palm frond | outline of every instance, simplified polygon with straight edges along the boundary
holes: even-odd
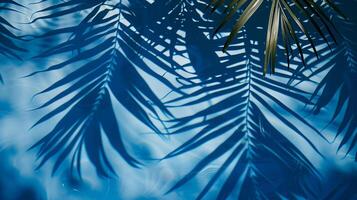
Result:
[[[318,53],[315,47],[314,40],[315,37],[323,38],[328,45],[332,42],[337,42],[336,36],[338,32],[334,25],[327,16],[325,7],[328,7],[336,12],[340,16],[345,18],[344,14],[340,10],[335,4],[334,2],[327,0],[320,4],[320,3],[310,0],[272,0],[271,3],[268,24],[266,28],[267,32],[266,37],[265,58],[263,70],[263,74],[267,73],[269,69],[273,74],[275,71],[277,50],[277,46],[279,38],[279,31],[281,35],[285,48],[286,55],[289,60],[290,49],[290,45],[294,44],[296,45],[303,63],[305,65],[301,44],[296,32],[298,30],[302,31],[308,40],[316,55],[318,58]],[[233,0],[229,3],[227,3],[223,0],[213,0],[209,3],[213,13],[215,11],[222,6],[224,10],[220,12],[225,16],[214,32],[214,35],[231,20],[234,18],[235,13],[237,13],[241,8],[243,11],[237,19],[223,48],[224,53],[226,51],[238,33],[251,17],[256,14],[258,9],[264,4],[262,0],[253,0],[249,1],[243,0]],[[315,34],[310,31],[315,30]]]
[[[118,102],[139,120],[158,134],[162,133],[149,115],[158,117],[160,113],[170,117],[171,113],[161,102],[142,76],[142,73],[148,74],[174,90],[173,86],[159,72],[155,71],[144,62],[144,58],[163,68],[170,74],[170,67],[153,52],[146,49],[154,45],[141,35],[133,24],[139,15],[135,10],[135,6],[144,6],[136,4],[127,5],[121,2],[112,5],[105,1],[91,1],[89,2],[73,0],[52,5],[38,12],[44,14],[34,19],[34,21],[56,17],[65,17],[69,14],[80,11],[86,11],[86,14],[78,25],[52,30],[39,37],[52,37],[59,34],[70,34],[69,38],[37,56],[40,58],[60,55],[64,53],[71,53],[71,57],[42,71],[35,72],[29,76],[35,75],[40,72],[46,72],[68,68],[75,69],[62,78],[36,95],[58,91],[62,87],[67,87],[37,109],[55,105],[55,108],[41,118],[34,126],[41,124],[57,116],[63,116],[51,132],[31,147],[39,148],[38,155],[41,160],[39,167],[51,158],[57,156],[53,170],[53,174],[66,158],[72,157],[71,168],[76,167],[80,175],[81,154],[85,151],[89,159],[94,165],[99,175],[108,176],[115,171],[106,155],[103,145],[103,137],[107,138],[111,145],[130,166],[139,167],[140,163],[126,150],[120,127],[122,120],[118,122],[113,109],[113,102]],[[58,105],[55,103],[65,100],[64,104]]]
[[[353,151],[356,152],[355,148],[357,140],[357,136],[356,132],[357,128],[357,120],[356,116],[357,110],[356,104],[357,100],[357,95],[354,91],[357,86],[357,72],[356,61],[357,45],[352,37],[356,33],[357,21],[354,17],[348,21],[342,20],[339,18],[334,18],[337,28],[341,31],[341,35],[343,42],[333,51],[335,52],[326,63],[309,75],[310,78],[326,73],[323,78],[318,84],[315,91],[310,98],[316,100],[316,104],[314,108],[314,113],[317,114],[323,109],[333,102],[336,96],[338,100],[334,110],[333,115],[329,124],[336,121],[340,115],[342,119],[336,132],[335,139],[340,136],[342,138],[337,150],[339,150],[344,146],[346,146],[345,154],[347,155]],[[354,0],[342,7],[353,17],[353,12],[350,8],[357,4]],[[357,153],[354,159],[357,160]]]
[[[167,106],[179,109],[186,109],[199,108],[194,114],[169,121],[170,134],[180,134],[186,132],[197,132],[192,137],[167,155],[166,159],[193,151],[198,148],[207,145],[217,144],[210,153],[197,162],[193,169],[178,181],[168,192],[171,192],[180,188],[211,164],[220,161],[220,167],[201,191],[197,198],[202,200],[210,192],[217,192],[217,199],[225,199],[236,193],[240,199],[265,199],[285,197],[292,198],[296,195],[313,198],[315,194],[311,193],[304,183],[294,184],[290,181],[307,181],[297,175],[296,180],[290,176],[286,179],[282,178],[277,181],[276,177],[288,177],[282,174],[293,174],[297,171],[308,174],[308,179],[318,182],[319,174],[309,160],[289,137],[288,132],[305,141],[309,148],[318,155],[321,153],[306,133],[306,129],[317,134],[319,138],[324,139],[320,132],[307,121],[289,103],[312,105],[309,99],[309,92],[287,84],[294,72],[285,72],[279,64],[275,77],[267,78],[259,72],[262,62],[260,58],[263,53],[259,50],[263,43],[259,40],[261,31],[255,27],[242,27],[237,34],[237,39],[227,51],[227,55],[218,54],[210,57],[203,57],[208,60],[203,64],[216,63],[216,67],[221,67],[221,71],[215,76],[207,78],[202,78],[200,72],[191,78],[193,84],[181,85],[180,90],[194,91],[166,101]],[[213,41],[216,45],[226,39],[223,34],[218,34]],[[306,80],[305,76],[295,72],[295,80]],[[203,33],[191,29],[192,33],[186,33],[186,35],[192,34],[196,36]],[[310,53],[314,54],[311,46],[306,46]],[[298,69],[297,64],[293,60],[291,65]],[[212,41],[207,37],[203,44]],[[284,129],[277,124],[284,124]],[[286,66],[288,64],[279,62]]]

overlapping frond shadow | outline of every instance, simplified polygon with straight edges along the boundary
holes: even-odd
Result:
[[[72,0],[51,5],[37,12],[33,21],[62,17],[64,20],[67,15],[82,11],[86,13],[78,24],[68,27],[59,27],[44,34],[38,38],[51,37],[62,34],[70,34],[69,38],[37,56],[39,58],[59,56],[65,53],[72,53],[70,57],[41,71],[28,75],[33,76],[39,73],[65,69],[73,69],[67,75],[36,95],[59,91],[59,88],[66,87],[38,108],[41,109],[50,106],[55,107],[34,124],[35,127],[57,116],[61,116],[59,121],[49,133],[30,148],[39,148],[37,156],[41,158],[38,168],[54,157],[56,161],[53,168],[54,174],[66,159],[70,159],[72,171],[81,174],[81,159],[84,152],[95,167],[99,175],[106,177],[116,173],[105,153],[105,148],[103,144],[103,137],[107,138],[112,148],[130,165],[134,167],[139,167],[141,163],[137,160],[126,150],[120,127],[121,121],[115,116],[113,104],[115,100],[139,120],[158,134],[162,132],[151,116],[171,116],[170,111],[164,106],[143,77],[139,70],[158,80],[167,87],[175,90],[172,84],[168,81],[158,72],[145,63],[144,59],[150,60],[155,65],[161,68],[167,73],[174,73],[167,61],[159,54],[157,55],[153,46],[140,32],[146,30],[145,26],[135,26],[148,22],[140,22],[140,11],[145,10],[148,4],[131,4],[127,5],[121,1],[114,4],[104,0],[98,1],[84,1]],[[55,103],[65,101],[59,105]]]
[[[0,54],[4,56],[21,60],[21,57],[17,54],[19,53],[27,51],[26,50],[18,45],[18,41],[22,41],[21,37],[14,34],[13,32],[15,31],[19,31],[15,24],[14,24],[8,20],[9,13],[13,14],[11,15],[18,14],[22,14],[19,10],[15,9],[15,7],[20,8],[18,7],[23,8],[24,6],[12,0],[5,0],[0,2]],[[0,82],[3,83],[3,79],[0,73]]]
[[[329,124],[339,120],[336,118],[341,118],[336,131],[335,139],[341,137],[338,149],[339,150],[346,146],[344,152],[346,156],[352,153],[355,154],[355,159],[357,162],[357,153],[356,149],[357,135],[357,105],[357,93],[354,91],[357,86],[357,72],[356,61],[357,45],[354,36],[357,32],[357,20],[354,16],[352,8],[357,5],[357,1],[348,1],[350,2],[341,4],[341,8],[346,12],[349,17],[349,20],[344,20],[338,17],[334,17],[332,21],[334,21],[337,27],[341,31],[342,40],[339,45],[334,49],[335,53],[325,62],[321,62],[318,67],[309,75],[309,79],[319,76],[324,75],[324,78],[320,81],[311,97],[311,100],[316,100],[315,106],[313,112],[317,114],[337,98],[337,103]],[[303,74],[306,70],[302,70]]]
[[[264,44],[261,33],[266,27],[253,24],[242,27],[224,55],[221,50],[230,32],[223,28],[213,39],[209,37],[218,24],[206,17],[206,2],[185,0],[177,1],[131,2],[127,5],[121,1],[115,5],[103,0],[91,1],[71,0],[53,5],[37,12],[33,21],[65,17],[76,12],[86,13],[80,23],[50,31],[39,37],[44,38],[62,34],[71,36],[36,57],[40,58],[51,57],[73,53],[69,58],[44,70],[30,74],[33,76],[40,72],[72,69],[67,75],[36,95],[61,91],[38,108],[56,107],[38,121],[34,126],[42,124],[60,115],[60,120],[52,130],[31,148],[39,148],[40,167],[50,159],[55,157],[54,174],[66,159],[70,159],[72,168],[80,174],[81,158],[85,152],[91,162],[96,168],[99,175],[107,177],[116,172],[105,153],[102,137],[107,137],[111,145],[128,164],[134,167],[141,165],[126,149],[120,128],[121,121],[114,114],[113,102],[116,100],[138,119],[158,134],[164,133],[161,128],[167,125],[171,135],[187,132],[194,133],[193,137],[171,152],[164,158],[170,158],[196,149],[211,142],[224,138],[220,144],[194,166],[192,170],[172,187],[169,193],[178,189],[199,174],[205,167],[218,160],[224,160],[220,167],[196,197],[200,199],[210,192],[216,192],[218,198],[223,199],[235,194],[242,198],[293,198],[297,196],[308,198],[315,198],[316,191],[311,191],[311,185],[304,182],[319,182],[319,174],[312,163],[291,138],[299,138],[307,144],[306,148],[319,155],[320,153],[309,135],[314,134],[323,140],[321,133],[298,113],[292,103],[313,106],[310,97],[316,95],[295,86],[297,82],[310,81],[311,76],[306,76],[302,62],[305,53],[307,63],[315,54],[314,46],[320,52],[330,55],[331,51],[329,45],[318,45],[332,39],[327,36],[313,45],[302,31],[294,32],[299,41],[285,52],[288,57],[286,62],[278,62],[273,77],[265,77],[261,72],[264,67]],[[167,121],[160,129],[153,120],[164,116],[171,117],[171,109],[187,109],[207,102],[209,107],[203,106],[195,114]],[[169,94],[163,98],[157,97],[141,74],[139,70],[154,78],[180,96],[173,99]],[[329,92],[317,102],[316,111],[324,106],[334,93]],[[168,73],[174,75],[179,86],[173,84],[164,77]],[[144,60],[148,60],[162,71],[157,71]],[[327,82],[323,81],[316,91],[322,90]],[[354,124],[350,120],[354,115],[353,111],[345,123]],[[349,83],[343,83],[345,90],[350,91]],[[260,9],[267,17],[268,9]],[[328,66],[332,60],[328,60],[323,66]],[[350,97],[341,97],[344,103]],[[291,54],[297,51],[300,57]],[[314,74],[324,70],[319,68]],[[347,102],[354,106],[353,100]],[[290,65],[291,71],[285,70]]]
[[[277,62],[276,56],[278,41],[281,34],[289,67],[289,54],[293,53],[290,48],[291,44],[295,44],[299,51],[303,64],[305,65],[303,52],[300,43],[300,39],[296,33],[296,29],[300,30],[307,39],[317,57],[318,57],[318,53],[315,47],[315,39],[321,37],[328,45],[332,42],[337,42],[336,36],[338,32],[335,26],[331,22],[326,13],[326,8],[329,8],[341,17],[346,18],[344,14],[335,3],[329,0],[318,1],[304,0],[279,0],[265,1],[261,0],[243,1],[238,1],[234,0],[229,2],[213,0],[209,1],[213,12],[221,7],[225,8],[221,12],[224,17],[215,31],[215,34],[230,21],[235,20],[236,22],[232,28],[222,51],[226,51],[240,29],[247,23],[249,19],[256,15],[257,11],[266,4],[269,4],[270,12],[265,15],[269,19],[266,28],[266,41],[263,74],[267,73],[269,68],[270,72],[274,73]],[[239,9],[243,9],[239,17],[234,17]],[[328,37],[332,37],[332,41],[329,41]]]
[[[183,84],[179,89],[193,92],[166,101],[166,106],[181,109],[190,109],[191,106],[203,105],[208,101],[210,106],[202,106],[195,114],[171,120],[169,128],[171,134],[180,134],[185,132],[194,133],[192,137],[167,155],[165,159],[189,152],[206,145],[212,145],[212,141],[220,142],[215,147],[211,146],[212,151],[197,162],[195,166],[171,188],[168,192],[176,191],[211,164],[219,160],[220,167],[209,179],[196,198],[201,199],[208,195],[216,194],[218,199],[226,199],[232,195],[242,199],[271,199],[284,197],[291,198],[298,196],[308,198],[315,198],[315,193],[309,184],[303,184],[304,181],[319,183],[320,176],[313,165],[303,152],[298,148],[287,132],[292,132],[294,138],[302,138],[313,152],[321,155],[318,149],[310,138],[308,132],[318,135],[321,140],[326,140],[319,131],[308,122],[292,106],[291,101],[298,104],[313,105],[309,99],[310,93],[286,83],[291,81],[292,75],[296,81],[307,80],[306,76],[298,72],[302,61],[295,57],[291,60],[293,68],[290,73],[284,69],[289,63],[280,62],[273,77],[266,77],[261,73],[264,44],[260,39],[263,28],[256,24],[243,27],[225,55],[218,53],[207,56],[201,56],[202,61],[190,63],[196,72],[196,76],[189,78],[194,84]],[[207,32],[212,33],[213,22],[206,30],[193,28],[185,30],[187,39],[191,34],[198,38],[204,39],[203,43],[207,45],[211,43],[220,48],[226,39],[227,34],[218,34],[213,41],[204,36]],[[177,19],[187,20],[195,19],[190,12],[191,1],[182,1],[180,5],[182,9],[177,14]],[[311,45],[305,45],[303,51],[310,56],[314,54]],[[217,74],[213,74],[208,71],[209,66],[217,68]],[[200,21],[192,20],[192,27],[200,27]],[[192,46],[188,42],[185,50],[188,55]],[[205,49],[196,49],[196,52],[204,53]],[[284,129],[278,124],[285,124]]]

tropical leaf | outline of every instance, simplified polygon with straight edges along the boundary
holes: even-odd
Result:
[[[292,103],[304,105],[312,105],[309,99],[309,92],[287,84],[292,76],[295,75],[295,81],[304,80],[308,77],[298,73],[301,60],[291,60],[292,72],[287,72],[282,69],[289,64],[282,62],[277,67],[275,76],[268,78],[260,73],[260,66],[265,62],[259,59],[263,53],[260,49],[264,43],[259,40],[262,30],[255,26],[243,26],[238,33],[236,42],[231,44],[232,48],[227,50],[227,54],[219,54],[209,57],[203,57],[208,60],[199,65],[202,69],[211,63],[218,63],[214,66],[221,69],[215,76],[202,77],[202,73],[196,73],[196,76],[191,78],[193,84],[183,84],[180,89],[194,92],[167,100],[166,105],[173,108],[190,110],[199,109],[193,114],[169,121],[170,134],[179,134],[187,132],[196,132],[192,137],[167,155],[166,159],[190,152],[203,146],[210,145],[210,153],[197,162],[195,166],[167,192],[171,192],[180,188],[211,164],[215,162],[221,163],[219,169],[209,179],[196,198],[201,199],[207,195],[217,194],[217,199],[225,199],[237,195],[239,199],[257,199],[292,198],[299,196],[307,198],[315,198],[313,193],[303,181],[319,182],[319,174],[312,163],[290,138],[301,138],[312,151],[318,155],[321,154],[306,132],[315,133],[319,138],[324,139],[320,132],[315,128],[299,113],[292,107]],[[221,33],[212,41],[217,45],[230,35]],[[313,56],[314,52],[310,43],[302,48]],[[180,16],[187,15],[189,4],[185,3]],[[203,34],[192,28],[185,35],[193,34],[197,35]],[[309,42],[302,38],[303,33],[297,33],[302,41]],[[208,44],[211,40],[207,37],[203,43]],[[197,27],[200,22],[196,21],[192,27]],[[191,43],[187,43],[187,53],[189,48]],[[288,131],[295,136],[289,137]],[[278,124],[284,124],[284,129]],[[190,64],[194,67],[194,61]],[[306,177],[297,172],[303,173]]]
[[[344,146],[346,146],[345,152],[346,156],[352,152],[356,152],[355,148],[357,140],[356,129],[357,131],[357,120],[356,116],[357,110],[356,104],[357,100],[357,95],[354,91],[357,86],[357,74],[356,59],[357,45],[353,39],[353,35],[356,34],[357,20],[353,16],[351,8],[356,5],[356,1],[352,1],[342,7],[351,17],[349,21],[346,21],[339,18],[333,18],[337,27],[341,32],[341,37],[343,38],[343,42],[333,51],[335,51],[334,55],[316,70],[309,75],[309,79],[326,73],[323,78],[318,84],[311,98],[316,100],[316,104],[314,108],[314,113],[317,114],[335,100],[336,95],[338,100],[331,120],[329,124],[336,121],[339,115],[342,119],[336,132],[335,138],[336,138],[342,135],[338,150],[339,150]],[[357,153],[354,159],[357,160]]]
[[[217,26],[215,22],[221,13],[215,12],[209,16],[205,11],[208,5],[204,2],[187,0],[177,1],[142,1],[122,2],[69,0],[65,2],[40,1],[47,7],[34,13],[32,23],[56,19],[67,23],[66,19],[77,15],[79,23],[57,27],[35,38],[63,37],[59,43],[38,55],[37,59],[65,57],[65,59],[31,75],[58,70],[67,74],[36,95],[50,95],[49,99],[37,109],[52,108],[33,127],[46,123],[55,118],[60,118],[53,130],[31,147],[38,148],[39,168],[50,159],[55,158],[53,174],[66,160],[70,160],[72,171],[76,168],[80,176],[81,158],[85,154],[101,176],[107,177],[116,172],[107,156],[103,140],[107,138],[111,146],[130,166],[139,167],[141,163],[134,158],[125,147],[124,133],[120,127],[123,122],[114,112],[117,102],[148,127],[158,134],[180,134],[184,132],[195,133],[192,137],[164,158],[169,158],[193,151],[205,145],[217,144],[210,153],[197,162],[193,169],[180,179],[168,192],[178,190],[214,162],[220,162],[220,168],[213,174],[197,196],[199,200],[210,192],[216,192],[219,199],[237,196],[243,199],[290,198],[316,199],[316,193],[311,185],[319,183],[320,176],[309,157],[311,153],[322,156],[313,138],[324,140],[324,136],[304,116],[301,108],[314,106],[313,100],[321,91],[327,97],[318,99],[315,109],[316,113],[331,100],[336,90],[326,79],[332,79],[333,75],[326,76],[314,94],[299,84],[313,81],[312,77],[330,68],[337,53],[331,43],[336,41],[336,29],[325,12],[325,6],[343,15],[329,0],[322,5],[310,0],[298,1],[273,0],[267,9],[258,8],[265,2],[258,0],[253,0],[240,12],[247,1],[233,1],[222,12],[227,14],[223,22]],[[143,76],[149,76],[171,90],[160,99]],[[268,24],[248,24],[247,22],[258,9],[264,16],[269,16]],[[167,120],[172,117],[172,110],[192,110],[194,114]],[[224,5],[224,1],[216,1],[211,3],[214,12]],[[354,114],[347,114],[342,125],[351,124]],[[323,61],[314,68],[305,68],[304,64],[319,63],[317,56]],[[341,101],[350,104],[351,94],[340,97]],[[353,130],[349,127],[350,135],[344,134],[353,145]],[[309,152],[299,148],[298,142],[304,143]],[[264,76],[268,69],[276,74],[272,77]],[[348,81],[341,86],[351,93]],[[285,49],[286,61],[280,61],[281,54]],[[283,39],[283,44],[279,46],[279,33]],[[342,112],[340,103],[335,115]],[[234,31],[227,30],[227,26],[234,26]],[[233,18],[239,19],[234,25]],[[220,52],[224,47],[226,54]],[[262,31],[266,26],[267,34]],[[214,37],[209,37],[214,30]],[[260,39],[267,38],[265,43]],[[260,73],[263,65],[264,73]]]
[[[39,167],[52,157],[57,157],[53,170],[53,174],[68,157],[72,157],[71,167],[80,173],[81,157],[85,150],[89,159],[94,165],[99,175],[108,176],[115,171],[105,153],[105,147],[103,147],[103,137],[107,137],[110,144],[128,164],[134,167],[139,167],[140,163],[126,150],[120,127],[121,122],[115,117],[113,102],[119,102],[127,110],[143,123],[157,133],[161,133],[156,123],[152,121],[151,115],[159,117],[160,113],[170,117],[171,113],[161,102],[142,76],[142,72],[160,81],[168,87],[175,90],[173,86],[156,70],[143,61],[147,59],[164,69],[166,73],[174,72],[165,61],[147,48],[155,49],[148,39],[141,35],[134,25],[140,14],[135,12],[146,8],[141,4],[127,4],[120,2],[112,4],[106,1],[82,1],[72,0],[55,4],[36,12],[39,16],[32,21],[48,19],[55,17],[63,17],[81,11],[85,14],[78,25],[57,28],[38,37],[52,37],[62,34],[70,34],[69,38],[37,56],[39,58],[55,56],[70,52],[71,57],[51,66],[44,70],[32,73],[28,76],[33,76],[40,72],[46,72],[68,68],[73,69],[70,73],[36,95],[59,91],[57,90],[65,86],[65,89],[45,102],[39,109],[51,106],[56,107],[42,117],[34,126],[41,124],[57,116],[62,116],[53,130],[31,147],[39,148],[38,155],[41,160]],[[59,105],[55,103],[61,101],[66,101]]]
[[[290,49],[291,51],[290,45],[294,44],[296,45],[304,65],[305,65],[302,49],[299,38],[297,35],[297,30],[302,31],[309,42],[317,57],[319,57],[313,40],[317,36],[324,39],[324,40],[328,45],[332,42],[337,42],[336,36],[338,32],[334,25],[327,16],[325,7],[328,7],[336,12],[341,17],[346,18],[342,11],[331,0],[324,0],[322,4],[319,3],[312,0],[273,0],[270,2],[271,8],[269,15],[266,37],[265,58],[263,70],[263,74],[268,73],[268,67],[270,67],[270,72],[275,73],[277,44],[279,37],[279,33],[281,30],[281,36],[285,45],[285,50],[287,58],[289,59]],[[242,28],[264,3],[264,0],[257,0],[245,1],[233,0],[227,3],[223,0],[211,0],[210,7],[212,7],[212,13],[222,6],[225,9],[221,12],[224,18],[213,33],[215,34],[230,21],[232,20],[235,13],[242,9],[243,11],[237,19],[223,48],[223,51],[226,51],[238,33]],[[314,35],[311,30],[316,30]]]

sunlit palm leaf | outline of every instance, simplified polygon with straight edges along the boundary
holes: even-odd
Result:
[[[318,55],[314,43],[314,34],[310,33],[310,27],[315,29],[317,36],[322,37],[328,45],[330,42],[328,36],[336,43],[336,38],[337,30],[326,15],[324,5],[332,9],[341,16],[345,17],[344,15],[333,2],[326,0],[323,5],[311,0],[272,0],[268,23],[266,36],[265,59],[263,73],[266,74],[270,65],[270,72],[274,73],[274,71],[276,64],[276,50],[279,37],[279,32],[281,31],[283,41],[285,45],[286,56],[289,60],[289,54],[291,55],[289,37],[293,40],[294,44],[297,45],[299,53],[303,63],[305,64],[304,57],[299,39],[296,34],[296,27],[305,34],[317,57]],[[227,3],[223,0],[212,0],[210,4],[213,12],[220,7],[226,7],[222,13],[225,17],[214,32],[215,35],[221,28],[225,26],[228,21],[232,20],[235,13],[242,8],[243,10],[232,29],[230,34],[224,46],[223,51],[226,51],[238,32],[257,11],[259,7],[263,4],[264,0],[253,0],[249,1],[243,0],[233,0],[229,3]]]
[[[179,89],[193,92],[166,101],[167,106],[186,110],[199,109],[193,114],[169,121],[171,134],[180,134],[186,132],[196,132],[190,139],[164,157],[169,158],[193,151],[203,146],[210,145],[211,152],[196,163],[193,169],[178,181],[169,191],[169,193],[182,187],[212,163],[220,161],[220,167],[215,174],[211,176],[197,198],[201,199],[216,191],[218,200],[230,197],[236,190],[240,199],[278,198],[282,196],[288,198],[293,198],[295,194],[307,198],[315,196],[302,184],[293,184],[289,181],[305,181],[297,175],[296,179],[290,177],[276,181],[275,173],[291,174],[297,171],[308,174],[309,180],[318,182],[319,176],[314,167],[306,157],[287,136],[285,132],[289,130],[294,133],[296,138],[302,138],[315,153],[319,154],[319,151],[304,130],[308,129],[323,138],[320,133],[284,100],[310,105],[308,92],[286,84],[298,68],[299,62],[293,61],[294,69],[292,73],[284,73],[281,66],[277,67],[275,78],[266,78],[258,72],[263,63],[260,59],[262,53],[259,48],[264,44],[258,40],[261,36],[254,32],[260,32],[254,27],[249,29],[243,28],[237,33],[237,39],[227,51],[228,56],[219,54],[204,57],[207,62],[200,62],[202,68],[213,63],[222,70],[217,75],[204,79],[199,72],[196,77],[191,78],[193,84],[184,84]],[[212,41],[219,47],[219,43],[227,39],[218,33],[216,38]],[[181,17],[187,20],[188,2],[183,7]],[[294,80],[303,80],[307,78],[297,72]],[[282,130],[277,127],[279,123],[285,124],[287,129]],[[192,30],[196,36],[205,33]],[[207,36],[204,43],[208,45],[210,41]],[[186,35],[191,35],[190,30],[186,30]],[[189,53],[190,43],[187,43],[187,50]],[[281,169],[278,173],[272,169]],[[313,50],[307,52],[314,54]],[[301,37],[302,33],[296,33]],[[212,140],[216,145],[212,146]],[[190,64],[194,66],[194,61]],[[304,128],[296,124],[301,124]]]

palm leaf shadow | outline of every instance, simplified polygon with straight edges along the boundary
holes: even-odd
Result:
[[[15,24],[11,22],[7,19],[10,15],[9,13],[13,14],[23,14],[16,8],[23,8],[24,6],[14,1],[10,0],[6,0],[0,2],[0,37],[0,54],[4,55],[5,57],[19,59],[17,60],[22,60],[20,56],[18,54],[26,51],[25,49],[19,46],[18,42],[23,40],[22,39],[21,37],[14,34],[13,32],[15,31],[19,31]],[[0,82],[3,83],[3,79],[0,73]]]
[[[268,2],[260,0],[244,1],[236,1],[234,0],[229,2],[212,0],[208,6],[212,8],[212,12],[224,8],[221,12],[224,18],[216,29],[214,33],[215,34],[230,21],[236,18],[237,19],[229,34],[223,48],[223,52],[227,50],[230,44],[234,39],[240,29],[259,11],[260,7],[264,7],[268,3],[271,11],[263,16],[269,16],[268,26],[266,26],[266,42],[263,72],[265,75],[268,71],[268,66],[271,73],[275,73],[275,67],[277,63],[276,55],[279,36],[279,32],[281,32],[283,42],[289,67],[289,61],[290,47],[291,43],[296,45],[299,51],[302,63],[305,65],[304,56],[300,45],[301,39],[296,35],[296,30],[300,30],[307,40],[315,54],[318,58],[319,55],[315,47],[314,39],[321,37],[328,45],[333,42],[337,42],[338,31],[334,25],[326,15],[326,7],[333,11],[338,15],[344,18],[346,18],[344,14],[334,2],[328,0],[326,1],[296,0],[289,1],[285,0],[275,0]],[[241,8],[242,11],[238,17],[234,17],[235,15]],[[328,37],[331,37],[333,41],[329,41]],[[309,30],[315,30],[314,34]]]
[[[357,27],[356,25],[357,21],[352,13],[354,13],[350,8],[356,5],[356,1],[352,1],[341,6],[351,17],[348,21],[335,17],[334,20],[337,27],[341,31],[342,41],[340,45],[336,47],[334,55],[323,65],[308,76],[311,78],[327,72],[323,79],[318,84],[311,98],[316,100],[315,106],[313,112],[317,114],[330,103],[335,101],[336,94],[338,98],[333,115],[329,124],[336,121],[339,116],[343,119],[339,123],[335,138],[341,136],[341,142],[339,143],[338,150],[345,146],[346,146],[345,156],[355,151],[357,139],[356,129],[357,131],[357,105],[357,95],[355,91],[357,84],[356,56],[357,48],[356,42],[353,37],[356,33]],[[355,152],[355,160],[357,160],[357,152]]]
[[[198,87],[194,92],[166,101],[167,106],[182,109],[188,109],[192,106],[199,105],[205,102],[215,102],[198,110],[195,114],[176,119],[170,121],[170,134],[179,134],[185,132],[195,132],[195,135],[167,155],[165,159],[180,155],[194,150],[224,136],[225,138],[221,143],[195,165],[192,170],[179,180],[168,192],[176,190],[181,187],[196,176],[210,164],[219,159],[225,158],[217,172],[213,175],[196,198],[201,199],[215,190],[214,184],[220,186],[217,192],[217,199],[225,199],[238,191],[238,197],[243,199],[276,198],[283,197],[292,198],[296,195],[313,198],[316,194],[302,183],[298,184],[294,181],[307,181],[295,172],[299,171],[307,176],[308,181],[319,182],[320,176],[308,158],[289,140],[284,132],[274,126],[275,120],[283,123],[299,137],[303,138],[315,152],[321,155],[317,148],[298,124],[300,123],[307,127],[325,141],[321,133],[308,122],[288,104],[283,101],[287,97],[303,104],[313,105],[309,99],[309,93],[286,83],[290,81],[291,75],[295,74],[296,80],[305,80],[306,77],[293,71],[288,73],[278,66],[274,78],[265,78],[260,72],[263,52],[259,51],[263,42],[254,39],[261,38],[256,27],[247,25],[239,32],[236,41],[226,56],[203,57],[208,60],[204,63],[215,63],[218,57],[221,69],[217,76],[204,77],[205,73],[197,73],[196,77],[191,78],[193,84],[186,84],[179,88],[183,90],[191,90]],[[222,35],[217,37],[215,42],[218,44],[226,38]],[[191,28],[192,34],[196,36],[203,33]],[[186,13],[179,16],[186,16],[188,8],[182,10]],[[233,56],[228,56],[235,52],[241,52]],[[209,37],[203,43],[209,43]],[[306,46],[310,50],[312,46]]]
[[[130,165],[137,168],[142,164],[134,158],[125,148],[125,142],[122,138],[123,133],[120,129],[120,123],[114,113],[113,103],[114,99],[139,120],[158,134],[162,132],[152,120],[151,115],[158,117],[160,115],[171,117],[171,113],[161,102],[142,76],[139,70],[162,82],[168,87],[175,90],[172,84],[160,74],[153,70],[144,62],[143,58],[149,59],[169,73],[174,71],[156,55],[157,51],[152,44],[139,33],[137,28],[133,24],[140,23],[138,11],[145,9],[146,4],[135,4],[125,5],[121,1],[116,4],[109,4],[105,1],[95,1],[87,2],[73,0],[52,5],[39,11],[36,15],[43,14],[32,20],[34,21],[59,17],[65,17],[73,12],[88,11],[79,24],[71,27],[61,27],[43,34],[40,38],[50,37],[61,34],[71,34],[70,38],[45,51],[36,57],[40,58],[56,56],[65,53],[75,53],[71,57],[42,71],[34,72],[28,76],[33,76],[39,73],[72,67],[74,70],[36,95],[39,95],[55,91],[64,86],[70,85],[36,109],[40,109],[54,105],[64,99],[69,99],[64,103],[57,106],[35,123],[33,127],[37,126],[57,116],[64,114],[53,130],[30,148],[39,148],[37,156],[41,159],[39,167],[46,163],[51,157],[57,157],[53,169],[54,174],[64,161],[71,157],[71,168],[81,175],[81,157],[84,151],[100,176],[106,177],[116,173],[105,153],[105,149],[103,145],[103,137],[107,137],[110,144],[119,155]]]

